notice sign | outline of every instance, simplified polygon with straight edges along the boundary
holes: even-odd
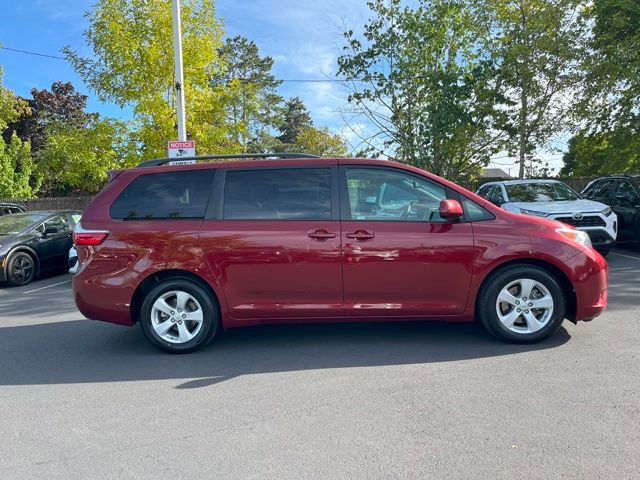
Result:
[[[195,145],[195,141],[168,141],[168,158],[192,157],[196,155]],[[170,163],[173,164],[190,164],[197,162],[194,160],[177,160]]]

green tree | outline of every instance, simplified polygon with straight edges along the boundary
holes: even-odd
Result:
[[[29,142],[24,142],[13,132],[8,130],[8,125],[16,121],[22,113],[28,112],[27,104],[16,96],[2,84],[3,76],[2,70],[0,67],[0,130],[1,134],[0,139],[0,197],[19,198],[30,198],[35,194],[38,188],[37,179],[32,178],[33,166]],[[8,141],[4,140],[8,135]]]
[[[313,154],[326,157],[343,157],[347,155],[348,149],[344,140],[340,135],[331,133],[327,127],[316,128],[314,127],[303,127],[298,133],[293,149],[297,152]]]
[[[130,106],[134,116],[134,138],[142,146],[141,153],[144,159],[166,155],[166,141],[176,137],[175,94],[172,36],[171,0],[98,0],[94,8],[86,14],[90,25],[83,35],[93,51],[92,58],[84,58],[67,46],[64,51],[68,60],[90,88],[104,101],[112,101],[121,107]],[[239,148],[228,136],[230,129],[226,119],[225,106],[232,98],[227,86],[213,85],[211,80],[225,71],[218,51],[222,46],[222,26],[216,18],[213,0],[183,0],[182,5],[182,21],[184,68],[184,86],[187,114],[187,130],[190,138],[197,140],[199,153],[214,153],[218,151],[228,151]]]
[[[362,40],[352,31],[345,32],[346,45],[343,54],[338,60],[338,74],[346,78],[351,91],[349,96],[350,114],[364,117],[374,133],[365,140],[369,148],[411,164],[426,168],[440,175],[456,178],[477,174],[499,148],[500,133],[491,130],[499,115],[491,82],[493,70],[492,60],[485,55],[472,0],[419,0],[415,8],[403,7],[400,0],[375,0],[369,3],[374,16],[365,26]]]
[[[283,108],[282,120],[279,128],[281,135],[276,138],[283,144],[288,145],[294,145],[300,131],[305,128],[312,127],[313,123],[309,111],[302,101],[299,97],[294,97],[287,100]]]
[[[628,127],[619,127],[615,129],[589,134],[582,131],[571,138],[568,143],[568,151],[563,155],[564,165],[560,172],[561,175],[570,176],[597,176],[611,173],[640,172],[640,133]]]
[[[31,99],[23,99],[29,107],[21,112],[18,118],[9,124],[6,131],[5,141],[7,141],[14,131],[22,141],[29,141],[32,154],[36,155],[44,146],[46,142],[48,125],[52,123],[61,123],[80,128],[85,126],[95,114],[90,114],[85,112],[88,97],[77,92],[71,82],[54,82],[49,90],[45,89],[39,90],[34,87],[31,91]]]
[[[87,124],[81,127],[62,123],[49,125],[46,143],[38,155],[38,168],[43,174],[44,182],[41,189],[44,195],[57,196],[72,194],[90,195],[97,193],[107,181],[108,170],[129,167],[137,163],[136,151],[125,121],[95,117],[91,118]]]
[[[30,198],[34,196],[37,190],[38,184],[32,186],[33,163],[30,151],[30,144],[21,140],[14,132],[8,144],[0,137],[0,197],[9,198]]]
[[[260,57],[257,45],[252,41],[240,36],[227,39],[220,51],[221,58],[228,68],[224,77],[214,82],[215,85],[223,82],[230,87],[232,93],[227,108],[232,129],[231,133],[234,141],[242,145],[244,152],[251,143],[252,150],[265,148],[264,142],[272,144],[271,129],[278,126],[281,110],[280,104],[283,100],[276,90],[282,82],[276,79],[271,72],[274,61],[270,56]]]
[[[579,116],[585,123],[589,132],[610,131],[616,128],[622,128],[621,132],[627,132],[631,129],[635,132],[640,132],[640,3],[636,0],[599,0],[592,3],[584,15],[593,23],[593,31],[590,41],[590,54],[585,58],[584,67],[587,72],[584,92],[579,105]]]
[[[504,109],[508,116],[502,127],[509,137],[507,152],[517,155],[519,166],[519,177],[523,178],[525,169],[537,150],[548,145],[549,141],[572,126],[567,123],[571,100],[582,77],[579,66],[585,52],[586,26],[579,14],[579,8],[584,2],[580,0],[480,0],[479,13],[488,33],[486,47],[498,65],[497,85],[504,100]]]

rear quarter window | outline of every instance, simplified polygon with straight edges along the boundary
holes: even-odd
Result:
[[[214,170],[198,170],[196,171],[178,171],[140,175],[127,186],[112,205],[110,209],[110,214],[113,219],[128,220],[173,219],[186,219],[203,218],[205,213],[212,186]]]

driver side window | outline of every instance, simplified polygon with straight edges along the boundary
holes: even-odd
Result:
[[[67,232],[70,230],[68,222],[63,216],[57,216],[44,223],[45,228],[53,227],[58,229],[59,233]]]
[[[500,207],[504,203],[504,198],[501,187],[498,185],[494,185],[488,193],[486,197],[490,202]]]
[[[627,198],[628,200],[633,201],[637,200],[638,196],[630,182],[626,181],[622,181],[619,185],[616,192],[616,196],[622,196]]]
[[[425,179],[402,172],[388,169],[358,168],[346,168],[347,186],[351,218],[352,220],[444,222],[439,213],[440,200],[446,199],[446,193],[444,187]]]

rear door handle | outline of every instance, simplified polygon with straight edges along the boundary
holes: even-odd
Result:
[[[318,229],[320,230],[310,231],[308,234],[309,237],[314,239],[317,240],[325,240],[337,237],[335,233],[329,232],[326,230]]]
[[[352,233],[348,233],[347,232],[346,237],[350,239],[363,240],[371,239],[375,237],[375,233],[365,230],[358,230]]]

